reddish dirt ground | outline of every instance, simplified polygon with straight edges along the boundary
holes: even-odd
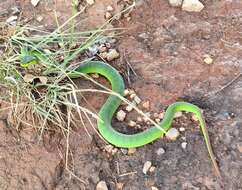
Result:
[[[183,100],[191,102],[201,107],[204,111],[214,151],[218,161],[222,176],[222,180],[216,179],[200,132],[189,115],[176,120],[173,127],[183,127],[187,130],[181,134],[188,144],[185,150],[181,148],[182,138],[174,142],[160,140],[140,148],[132,155],[126,155],[121,152],[113,156],[103,151],[103,142],[95,135],[90,139],[81,128],[71,135],[72,164],[74,169],[74,176],[64,169],[65,139],[59,134],[48,134],[39,142],[33,131],[27,129],[18,134],[12,126],[6,124],[6,118],[2,118],[0,130],[0,189],[95,189],[96,184],[101,180],[106,181],[109,189],[133,190],[137,189],[146,190],[154,186],[162,190],[178,189],[211,190],[237,190],[242,189],[242,119],[241,105],[242,101],[242,83],[240,78],[223,90],[215,94],[210,94],[218,90],[242,72],[242,4],[241,0],[225,1],[215,0],[211,1],[202,0],[206,8],[199,13],[189,13],[170,7],[166,0],[141,0],[131,13],[131,20],[121,19],[113,26],[126,28],[125,32],[116,43],[122,58],[110,63],[119,70],[124,77],[127,86],[135,90],[141,99],[150,101],[151,105],[150,112],[158,112],[177,100]],[[17,1],[3,0],[0,6],[6,13],[0,16],[0,21],[4,21],[11,13],[11,7],[18,6],[22,9],[22,19],[30,19],[30,24],[41,25],[51,31],[55,28],[52,11],[57,10],[60,20],[64,21],[70,14],[70,3],[64,0],[58,1],[43,1],[34,9],[28,1],[21,0]],[[115,0],[95,1],[95,3],[84,15],[80,16],[84,24],[79,28],[83,30],[96,26],[104,22],[105,7],[110,4],[117,7]],[[86,95],[87,100],[95,109],[99,109],[105,98],[101,93],[96,96]],[[142,173],[143,164],[148,160],[156,167],[154,172],[150,172],[146,175]],[[209,54],[214,60],[213,64],[208,65],[203,62],[204,54]],[[127,123],[114,121],[115,126],[126,132],[130,130],[125,127]],[[131,73],[127,78],[127,60],[137,74],[137,76]],[[165,153],[158,157],[156,152],[159,147],[165,148]],[[42,15],[45,19],[39,24],[35,19],[37,15]],[[81,80],[77,80],[80,86],[88,85]],[[136,115],[132,113],[127,119],[133,119]],[[124,188],[118,188],[122,183]]]

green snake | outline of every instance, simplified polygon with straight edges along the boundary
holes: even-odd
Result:
[[[154,126],[136,134],[124,134],[117,131],[112,127],[111,122],[114,115],[120,105],[122,100],[116,95],[111,94],[101,108],[98,114],[97,126],[99,132],[106,141],[115,146],[125,148],[130,148],[139,147],[150,143],[164,136],[166,132],[170,129],[175,113],[179,111],[184,111],[194,113],[200,123],[200,127],[204,136],[205,141],[209,155],[214,166],[216,172],[220,177],[220,174],[218,166],[214,156],[206,127],[205,121],[202,114],[200,109],[195,105],[185,102],[178,102],[174,103],[168,107],[165,113],[163,120],[159,123],[159,127]],[[89,61],[82,64],[76,68],[73,72],[69,72],[68,76],[71,78],[77,78],[84,74],[97,73],[105,77],[111,83],[112,91],[122,96],[125,88],[123,79],[119,72],[110,65],[100,61]],[[21,65],[24,67],[28,67],[28,63],[33,63],[40,55],[43,60],[43,55],[36,51],[32,51],[30,55],[25,53],[21,58]]]

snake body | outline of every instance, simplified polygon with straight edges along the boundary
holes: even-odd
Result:
[[[121,100],[118,96],[111,94],[101,108],[98,114],[98,118],[97,123],[98,130],[105,140],[114,145],[118,147],[126,148],[130,148],[139,147],[145,145],[154,141],[164,136],[166,132],[170,129],[175,113],[179,111],[184,111],[194,113],[200,123],[200,127],[204,136],[205,141],[209,155],[214,166],[216,172],[220,177],[220,173],[214,156],[203,116],[200,109],[196,106],[192,104],[185,102],[178,102],[174,103],[168,107],[165,113],[163,120],[159,123],[159,127],[154,126],[136,134],[124,134],[117,131],[112,127],[111,122],[114,115],[121,103]],[[112,91],[122,96],[124,92],[124,82],[122,77],[117,70],[108,64],[100,61],[89,61],[84,63],[77,67],[74,71],[70,71],[67,75],[71,78],[76,78],[80,77],[81,73],[83,74],[97,73],[105,77],[111,83]],[[37,52],[33,55],[38,58],[39,53]]]

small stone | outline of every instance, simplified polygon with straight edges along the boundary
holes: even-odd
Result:
[[[36,20],[39,22],[41,22],[43,19],[43,17],[41,16],[37,16]]]
[[[95,73],[94,73],[90,75],[92,76],[91,77],[96,79],[99,78],[99,74]]]
[[[13,22],[17,21],[18,17],[16,16],[10,16],[6,21],[7,23],[12,24],[13,24]]]
[[[181,145],[182,148],[185,149],[186,149],[187,145],[187,142],[182,142]]]
[[[118,152],[118,149],[117,148],[113,148],[111,152],[113,156],[114,155]]]
[[[107,58],[105,58],[109,61],[111,61],[119,57],[119,52],[118,54],[117,50],[113,49],[110,49],[107,55]]]
[[[93,0],[86,0],[87,4],[92,5],[96,2]]]
[[[172,6],[177,7],[182,5],[182,0],[169,0],[169,4]]]
[[[165,135],[166,135],[166,138],[173,141],[177,139],[179,135],[179,131],[175,128],[170,128]]]
[[[127,105],[125,109],[126,111],[131,112],[133,110],[133,106],[136,106],[134,105]],[[131,104],[133,104],[132,102]]]
[[[135,93],[131,93],[130,96],[131,99],[134,99],[136,95]]]
[[[160,123],[161,120],[158,118],[156,118],[155,121],[156,123]]]
[[[107,47],[103,45],[101,45],[98,49],[100,53],[106,52],[107,51]]]
[[[174,118],[177,118],[182,116],[182,112],[180,111],[178,112],[176,112],[174,116]]]
[[[134,97],[134,101],[138,104],[142,103],[141,102],[141,100],[137,95]]]
[[[31,0],[31,4],[35,7],[37,6],[40,0]]]
[[[184,127],[180,127],[179,130],[180,132],[184,132],[185,130],[185,128]]]
[[[237,147],[237,148],[241,154],[242,152],[242,144],[238,144]]]
[[[151,166],[149,170],[150,172],[154,172],[156,168],[155,166]]]
[[[106,145],[104,148],[106,152],[111,153],[114,147],[111,145]]]
[[[135,153],[136,152],[136,148],[129,148],[128,151],[128,155],[131,155]]]
[[[154,118],[159,118],[159,114],[157,113],[155,113],[153,114]]]
[[[96,187],[96,190],[108,190],[108,189],[107,185],[105,181],[99,181]]]
[[[200,12],[204,7],[204,5],[198,0],[184,0],[182,6],[182,10],[190,12]]]
[[[137,126],[136,125],[136,122],[131,120],[130,122],[129,120],[128,126],[133,127]]]
[[[143,120],[142,117],[137,117],[137,121],[140,122],[144,121]]]
[[[159,156],[165,153],[165,150],[163,148],[159,148],[158,150],[157,148],[156,154]]]
[[[126,117],[126,113],[122,110],[121,110],[117,112],[117,114],[116,118],[120,121],[124,121],[125,117]]]
[[[107,11],[111,12],[115,9],[110,5],[108,5],[106,9]]]
[[[159,119],[163,119],[164,118],[164,114],[166,113],[162,112],[159,114]]]
[[[185,141],[187,139],[185,138],[187,137],[183,136],[180,138]]]
[[[106,12],[105,14],[105,18],[108,19],[112,18],[112,14],[110,12]]]
[[[121,152],[125,155],[127,155],[128,151],[127,149],[121,148]]]
[[[150,102],[148,101],[146,101],[142,103],[142,107],[148,110],[150,107]]]
[[[208,64],[212,64],[213,62],[213,60],[210,55],[206,54],[205,56],[204,54],[204,61],[203,59],[204,63]]]
[[[129,89],[125,89],[124,92],[124,96],[130,95],[128,94],[130,93]]]
[[[100,53],[99,55],[102,59],[106,59],[108,55],[108,53],[106,52],[102,52],[104,53]]]
[[[159,190],[157,187],[153,186],[152,185],[151,190]]]
[[[143,169],[143,173],[146,174],[147,174],[148,171],[152,165],[153,164],[149,161],[146,161],[144,164]]]
[[[193,122],[194,121],[198,121],[198,117],[197,119],[196,115],[193,114],[192,117]]]

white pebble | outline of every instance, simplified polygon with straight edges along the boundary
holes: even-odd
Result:
[[[107,185],[105,181],[99,181],[96,187],[96,190],[108,190],[108,189]]]
[[[43,17],[41,16],[37,16],[36,20],[39,22],[41,22],[43,19]]]
[[[179,130],[180,132],[184,132],[185,130],[185,128],[184,127],[180,127]]]
[[[182,5],[182,0],[169,0],[169,4],[172,6],[177,7]]]
[[[106,10],[111,12],[112,11],[115,9],[110,5],[108,5],[106,9]]]
[[[112,15],[110,12],[106,12],[105,14],[105,18],[108,19],[109,19],[113,16]]]
[[[119,57],[119,52],[118,54],[117,50],[113,49],[110,49],[108,53],[107,54],[106,60],[107,59],[109,61],[111,61]]]
[[[157,187],[153,186],[152,185],[151,190],[159,190]]]
[[[136,95],[135,93],[131,93],[130,96],[131,99],[133,99],[137,96]]]
[[[103,52],[98,55],[103,59],[106,59],[108,55],[108,53],[107,52]]]
[[[136,152],[136,148],[129,148],[128,151],[128,155],[134,154]]]
[[[134,97],[134,101],[138,104],[142,103],[141,102],[141,100],[137,95]]]
[[[114,147],[111,145],[106,145],[104,148],[106,152],[111,153]]]
[[[94,0],[86,0],[86,1],[89,5],[93,5],[95,3]]]
[[[159,148],[156,152],[157,155],[159,156],[165,153],[165,150],[163,148]]]
[[[125,109],[126,111],[131,112],[133,110],[133,106],[135,105],[127,105]]]
[[[121,151],[125,156],[128,152],[128,150],[124,148],[121,148]]]
[[[10,24],[18,19],[18,17],[16,16],[11,16],[5,21]]]
[[[140,122],[144,121],[143,120],[142,117],[137,117],[137,121]]]
[[[208,64],[212,64],[213,62],[213,60],[210,55],[206,54],[205,56],[204,54],[204,61],[203,59],[204,63]]]
[[[116,118],[120,121],[124,121],[125,117],[126,117],[126,113],[122,110],[121,110],[117,112],[117,114]]]
[[[173,141],[177,139],[179,135],[179,131],[175,128],[170,128],[165,135],[166,135],[166,138],[170,140],[174,140]]]
[[[204,5],[198,0],[184,0],[182,6],[182,10],[190,12],[200,12],[204,7]]]
[[[156,118],[155,121],[156,123],[160,123],[160,119],[158,118]]]
[[[143,169],[143,173],[146,174],[147,174],[148,171],[152,165],[153,164],[149,161],[146,161],[144,164]]]
[[[174,116],[174,118],[177,118],[182,116],[182,112],[180,111],[178,112],[176,112]]]
[[[129,89],[125,89],[124,92],[124,96],[130,95],[128,94],[130,93]]]
[[[150,102],[148,101],[146,101],[142,103],[142,107],[146,109],[149,109],[150,107]]]
[[[133,127],[137,126],[136,125],[136,122],[131,120],[130,122],[129,120],[128,126]]]
[[[182,148],[185,149],[186,149],[187,145],[187,142],[182,142],[181,145]]]
[[[155,166],[151,166],[149,170],[150,172],[154,172],[156,168]]]
[[[40,0],[31,0],[31,4],[35,7],[37,6]]]
[[[162,119],[164,118],[164,114],[166,113],[162,112],[159,114],[159,118]]]

